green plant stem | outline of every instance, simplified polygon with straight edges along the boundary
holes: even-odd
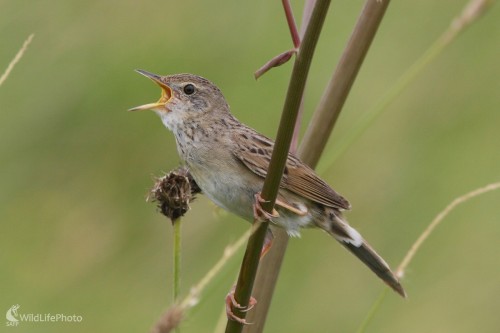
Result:
[[[281,179],[284,170],[297,117],[309,69],[312,59],[317,41],[319,37],[330,2],[330,0],[318,0],[313,10],[312,16],[296,59],[294,65],[285,102],[278,132],[266,179],[265,180],[262,192],[262,197],[269,202],[262,203],[263,210],[271,212],[278,192]]]
[[[299,48],[300,44],[300,39],[299,34],[295,21],[290,3],[290,0],[282,0],[282,4],[284,8],[285,14],[289,28],[293,43],[295,48]]]
[[[460,205],[478,196],[500,189],[500,182],[495,182],[474,190],[456,198],[439,213],[424,230],[414,243],[410,248],[396,271],[396,275],[400,278],[403,278],[406,269],[424,242],[431,234],[434,230],[444,219],[450,212]],[[373,304],[368,313],[363,320],[356,332],[361,333],[365,332],[369,324],[381,306],[389,289],[387,286],[377,300]]]
[[[174,232],[173,249],[173,300],[176,304],[178,301],[180,289],[181,253],[181,223],[182,219],[178,218],[173,221]]]
[[[275,145],[262,192],[262,198],[268,201],[262,203],[262,208],[268,212],[272,212],[287,158],[303,91],[316,44],[331,0],[318,0],[313,10],[310,23],[305,34],[295,61],[285,102]],[[269,223],[256,221],[259,225],[255,233],[250,237],[241,268],[235,291],[235,300],[243,306],[248,306],[260,259],[260,255]],[[242,332],[243,325],[237,321],[227,320],[226,333]],[[241,318],[245,318],[246,313],[233,308],[233,312]]]
[[[322,153],[331,131],[337,119],[338,114],[344,104],[344,100],[330,97],[336,92],[330,90],[334,87],[344,93],[346,98],[367,51],[373,39],[375,31],[385,12],[385,7],[378,3],[374,6],[372,1],[368,1],[359,18],[353,33],[334,74],[327,90],[311,121],[308,131],[310,133],[327,123],[329,124],[325,131],[321,131],[315,135],[306,135],[299,149],[299,155],[303,161],[314,169]],[[272,248],[263,260],[259,268],[256,282],[257,286],[254,295],[259,301],[258,306],[248,314],[249,322],[255,323],[244,328],[244,333],[258,333],[263,331],[264,322],[268,312],[288,242],[288,238],[285,231],[280,228],[273,231],[275,237]],[[337,110],[337,116],[332,117],[329,110]]]

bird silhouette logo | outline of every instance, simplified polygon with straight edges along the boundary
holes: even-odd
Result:
[[[7,326],[17,326],[19,322],[17,310],[21,307],[19,306],[21,305],[17,304],[12,306],[6,311]]]

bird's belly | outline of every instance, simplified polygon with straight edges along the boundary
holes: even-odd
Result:
[[[228,211],[237,215],[251,222],[254,220],[253,207],[255,200],[255,194],[262,190],[263,181],[261,178],[251,179],[240,174],[214,172],[214,168],[208,169],[190,166],[190,172],[203,193],[217,205]],[[310,213],[300,216],[279,206],[275,206],[280,216],[272,219],[272,222],[278,226],[285,229],[290,236],[300,236],[300,228],[313,226],[313,218]]]
[[[233,213],[249,221],[253,221],[253,210],[252,206],[254,201],[254,195],[262,189],[256,188],[254,184],[245,183],[244,178],[240,175],[236,175],[229,173],[224,173],[216,171],[208,170],[190,166],[190,171],[194,179],[205,195],[217,205],[232,213]]]
[[[219,184],[213,187],[219,190],[214,192],[208,191],[204,192],[215,204],[223,208],[228,211],[241,217],[248,221],[253,221],[253,211],[252,209],[253,201],[251,200],[252,196],[245,193],[239,191],[235,191],[234,188],[230,188],[221,184]]]

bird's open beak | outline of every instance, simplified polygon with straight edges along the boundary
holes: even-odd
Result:
[[[170,87],[161,81],[161,77],[157,75],[143,70],[138,69],[135,71],[147,77],[153,81],[160,86],[162,90],[160,99],[156,102],[142,105],[129,109],[128,111],[132,111],[153,110],[159,111],[170,112],[166,106],[170,100],[172,96],[172,91]]]

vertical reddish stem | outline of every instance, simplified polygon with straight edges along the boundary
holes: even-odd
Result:
[[[287,21],[290,31],[293,43],[295,48],[299,48],[300,44],[300,38],[295,20],[293,14],[289,0],[282,0],[282,3],[284,8]]]

